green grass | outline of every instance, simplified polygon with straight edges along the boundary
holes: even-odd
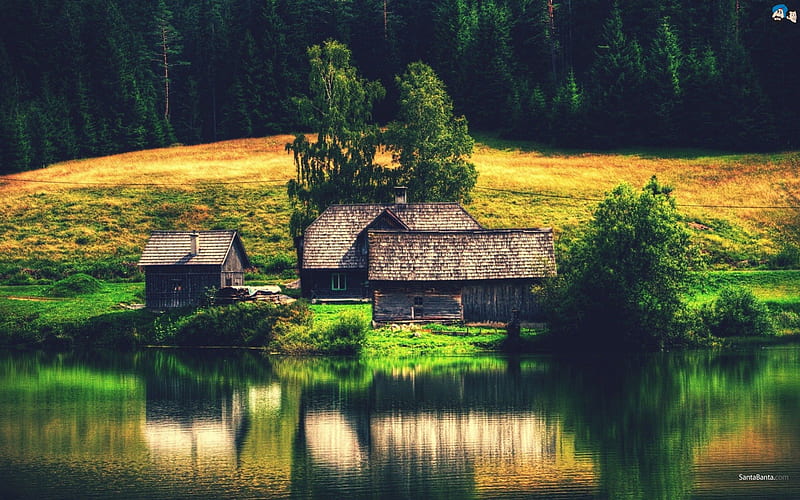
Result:
[[[499,350],[506,334],[504,329],[480,326],[443,325],[437,324],[386,326],[368,331],[362,353],[371,356],[389,356],[408,357],[422,355],[466,355]],[[336,304],[311,304],[311,309],[314,314],[314,325],[328,325],[336,321],[344,311],[357,311],[371,323],[371,304],[340,305]],[[523,330],[523,337],[533,337],[538,333],[531,330]]]
[[[129,310],[124,305],[144,302],[142,297],[144,288],[144,283],[103,283],[101,291],[68,298],[53,298],[46,296],[48,287],[39,285],[19,286],[0,286],[0,313],[6,313],[10,311],[23,315],[35,315],[42,321],[60,322],[65,321],[83,321],[90,318],[108,314],[121,313]]]
[[[720,290],[726,287],[742,287],[750,290],[760,300],[768,304],[781,305],[789,307],[800,307],[800,271],[794,270],[778,270],[776,271],[712,271],[707,273],[694,285],[690,295],[690,302],[694,304],[701,304],[709,302],[714,299]]]
[[[151,230],[232,228],[239,230],[248,253],[260,270],[247,278],[276,284],[294,279],[293,266],[295,256],[288,228],[290,205],[284,185],[295,176],[294,166],[283,145],[293,137],[286,135],[144,151],[56,164],[48,168],[0,177],[0,283],[49,283],[80,271],[102,279],[142,280],[136,264]],[[696,241],[716,268],[753,268],[768,265],[779,255],[799,255],[800,236],[797,209],[736,209],[718,208],[726,205],[787,207],[796,204],[795,195],[800,189],[798,153],[732,155],[708,151],[651,150],[604,152],[543,149],[535,143],[480,136],[472,159],[480,175],[468,209],[486,228],[553,227],[560,246],[576,235],[604,194],[622,181],[641,188],[653,174],[674,187],[674,195]],[[390,164],[390,156],[381,152],[376,161]],[[800,266],[796,256],[786,267]],[[31,182],[12,182],[17,177]]]
[[[85,323],[94,319],[98,325],[115,324],[142,324],[153,321],[155,316],[147,311],[130,311],[125,306],[143,302],[144,283],[115,283],[103,282],[99,292],[68,298],[47,297],[48,285],[34,285],[0,286],[0,317],[34,318],[39,324]],[[379,328],[368,332],[363,353],[372,356],[464,355],[497,350],[505,338],[504,330],[485,327],[431,324],[427,325]],[[690,304],[696,307],[714,300],[722,288],[729,287],[743,287],[749,289],[776,314],[800,314],[800,271],[712,271],[701,275],[688,296]],[[335,323],[344,311],[355,311],[371,322],[371,304],[337,305],[313,304],[314,325],[324,327]],[[523,330],[523,340],[535,339],[537,331]],[[799,333],[790,329],[784,329],[781,333]]]

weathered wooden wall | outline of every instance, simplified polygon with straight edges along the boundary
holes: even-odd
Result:
[[[356,269],[354,270],[303,270],[300,274],[302,291],[304,297],[314,299],[355,299],[368,298],[369,294],[369,288],[367,284],[367,275],[365,269]],[[346,275],[347,290],[331,290],[331,273],[340,273]]]
[[[219,266],[149,266],[145,269],[146,275],[146,307],[160,309],[178,307],[183,307],[197,305],[201,296],[208,287],[220,288],[221,276]]]
[[[462,301],[464,309],[464,321],[471,321],[508,322],[512,317],[512,309],[518,309],[520,313],[520,319],[524,321],[534,321],[540,319],[541,307],[536,296],[531,289],[536,280],[499,280],[495,281],[468,282],[462,289]]]
[[[380,323],[391,322],[416,321],[462,321],[461,289],[459,283],[433,282],[397,282],[379,281],[370,283],[373,289],[373,320]]]
[[[220,282],[217,288],[220,288],[228,286],[244,286],[244,264],[241,254],[237,251],[231,251],[228,256],[222,267],[222,273],[220,277]]]

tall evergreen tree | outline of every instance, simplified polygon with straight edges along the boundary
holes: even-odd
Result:
[[[654,114],[655,119],[651,124],[646,141],[656,145],[676,145],[679,134],[679,126],[677,122],[683,94],[682,70],[683,56],[676,34],[670,25],[669,20],[665,18],[658,27],[655,38],[646,58],[645,101],[647,103],[646,112]]]
[[[462,78],[465,88],[464,106],[470,110],[471,120],[476,126],[487,129],[501,129],[509,126],[509,118],[512,112],[512,104],[516,98],[516,89],[514,84],[510,29],[511,25],[511,17],[509,9],[494,0],[487,0],[474,7],[477,15],[477,21],[472,41],[466,54],[464,67],[466,71]]]
[[[636,40],[632,40],[624,33],[621,12],[616,3],[604,26],[601,40],[596,50],[596,57],[589,74],[590,89],[589,96],[590,118],[594,137],[599,145],[610,146],[635,143],[641,140],[640,113],[643,108],[642,89],[645,73],[641,48]]]

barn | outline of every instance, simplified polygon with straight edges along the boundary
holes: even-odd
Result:
[[[310,299],[337,300],[368,299],[371,295],[367,274],[368,261],[367,234],[369,230],[391,230],[404,231],[427,230],[477,230],[482,228],[478,222],[457,203],[406,203],[405,188],[396,188],[395,204],[354,204],[330,206],[306,229],[302,238],[297,240],[299,271],[303,296]]]
[[[508,322],[512,317],[512,310],[517,309],[520,320],[536,320],[541,310],[531,287],[556,273],[552,229],[523,229],[489,230],[484,229],[463,231],[400,231],[372,230],[368,232],[368,278],[372,293],[373,319],[376,323],[397,322],[466,321],[471,322]]]
[[[146,304],[147,308],[162,309],[197,305],[207,289],[231,286],[242,286],[244,282],[244,269],[251,267],[250,262],[238,233],[232,230],[213,230],[211,231],[154,231],[149,238],[138,264],[144,270],[146,279]]]

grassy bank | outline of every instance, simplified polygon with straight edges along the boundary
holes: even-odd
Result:
[[[46,168],[0,178],[0,282],[25,284],[57,279],[77,271],[106,279],[141,279],[135,265],[151,230],[237,228],[263,280],[289,280],[294,256],[288,226],[290,208],[284,184],[294,176],[294,166],[283,146],[293,137],[282,135],[193,146],[182,146],[59,163]],[[670,184],[693,235],[714,268],[800,267],[800,224],[797,209],[781,208],[795,205],[800,186],[800,160],[797,153],[749,155],[690,151],[647,151],[606,153],[541,150],[531,143],[502,141],[480,136],[473,159],[480,176],[468,209],[485,227],[554,227],[560,245],[570,240],[605,193],[622,181],[641,187],[655,173],[662,183]],[[388,165],[389,156],[378,158]]]
[[[0,344],[34,344],[61,339],[68,344],[107,345],[166,344],[174,342],[176,326],[194,313],[190,311],[177,311],[161,314],[142,309],[132,310],[131,306],[142,302],[144,283],[103,283],[100,291],[74,297],[58,298],[49,296],[47,285],[0,286]],[[370,355],[392,355],[407,356],[423,354],[458,355],[500,350],[506,337],[504,329],[484,326],[446,326],[432,325],[385,327],[367,331],[362,344],[362,353]],[[699,307],[714,300],[723,288],[740,287],[750,290],[769,307],[780,336],[800,333],[800,271],[747,271],[721,272],[708,272],[698,279],[688,298],[690,305]],[[331,332],[344,317],[358,317],[368,324],[371,320],[370,304],[346,305],[310,305],[312,323],[302,328],[318,332]],[[523,329],[523,341],[534,347],[541,330]],[[766,341],[733,339],[725,342],[743,344]],[[292,350],[291,337],[281,348]],[[298,330],[294,336],[300,335],[299,343],[308,340]],[[779,337],[768,342],[783,342]]]

